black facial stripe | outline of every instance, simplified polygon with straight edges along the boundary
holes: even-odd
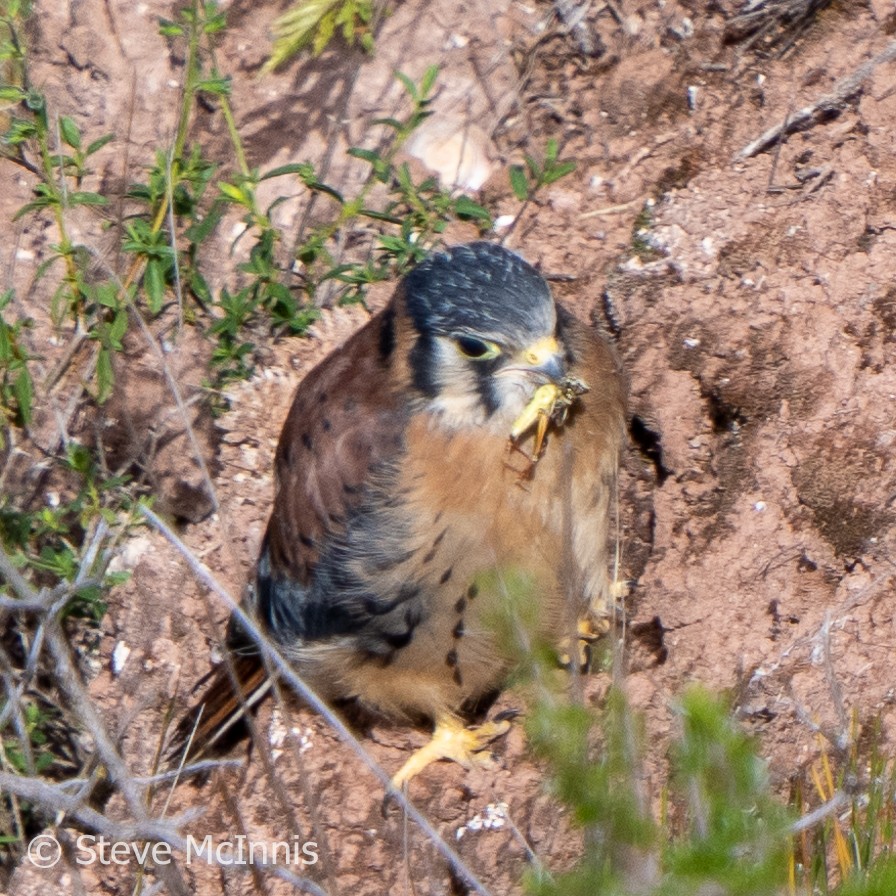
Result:
[[[557,322],[554,335],[559,345],[564,346],[564,361],[568,367],[574,365],[577,359],[565,335],[570,320],[572,316],[566,309],[561,306],[557,310]]]
[[[496,366],[494,363],[473,362],[475,365],[474,369],[477,378],[476,383],[480,401],[486,412],[488,418],[499,408],[500,400],[495,385],[494,375]]]
[[[413,384],[422,394],[429,398],[435,398],[439,393],[439,388],[434,369],[435,339],[430,335],[421,335],[416,342],[409,355],[409,359]]]
[[[384,363],[390,359],[395,347],[396,342],[395,327],[395,311],[394,306],[389,306],[383,314],[379,334],[379,350],[380,358]]]

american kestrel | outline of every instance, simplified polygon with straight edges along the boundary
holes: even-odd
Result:
[[[546,281],[532,266],[506,248],[479,241],[430,256],[404,277],[386,308],[311,371],[299,385],[277,447],[275,497],[248,606],[266,632],[312,688],[329,701],[353,700],[391,718],[434,721],[434,742],[410,758],[392,781],[401,785],[433,758],[452,758],[465,763],[505,726],[500,722],[464,729],[463,710],[499,688],[513,665],[514,647],[497,631],[496,620],[520,582],[531,597],[532,637],[559,645],[605,615],[609,601],[608,541],[610,509],[625,423],[625,388],[615,355],[603,338],[554,301]],[[237,706],[228,672],[221,671],[203,702],[210,710],[199,724],[197,744]],[[238,655],[234,668],[250,692],[264,680],[261,662],[246,647],[237,626],[231,626],[229,638]],[[180,727],[188,731],[195,712]]]

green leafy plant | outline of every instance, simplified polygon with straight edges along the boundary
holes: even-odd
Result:
[[[31,421],[34,388],[28,366],[29,357],[22,344],[21,332],[30,322],[21,320],[10,322],[5,316],[13,297],[12,291],[8,291],[0,295],[0,451],[9,444],[8,431],[10,426],[26,427]]]
[[[556,182],[576,169],[575,162],[570,160],[560,160],[558,142],[552,138],[547,141],[542,160],[527,154],[525,158],[525,165],[512,165],[509,170],[510,184],[516,198],[522,202],[529,202],[537,191]]]
[[[527,725],[533,748],[547,760],[555,794],[571,809],[573,821],[585,831],[586,851],[578,867],[563,876],[531,875],[528,891],[544,896],[555,894],[691,894],[704,891],[761,896],[776,892],[787,881],[788,815],[772,796],[764,766],[753,743],[735,728],[724,702],[700,689],[689,690],[679,701],[682,730],[672,749],[674,774],[666,800],[675,810],[675,817],[662,824],[653,818],[639,780],[644,738],[643,721],[633,715],[621,691],[612,688],[600,716],[585,707],[556,700],[538,702]]]
[[[338,32],[349,47],[357,43],[366,51],[371,52],[374,45],[372,25],[375,11],[373,0],[300,0],[276,20],[273,27],[274,41],[271,56],[266,65],[266,70],[272,70],[309,47],[313,56],[319,56]]]

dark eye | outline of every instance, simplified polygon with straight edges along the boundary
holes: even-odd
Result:
[[[501,349],[496,343],[470,336],[462,335],[455,338],[456,344],[461,354],[468,358],[478,360],[488,360],[496,357],[501,353]]]

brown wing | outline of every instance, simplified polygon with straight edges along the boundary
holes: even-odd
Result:
[[[323,543],[343,528],[347,516],[358,503],[371,471],[389,461],[399,451],[403,434],[403,396],[392,381],[395,334],[395,318],[392,306],[375,317],[340,349],[314,368],[300,384],[280,437],[275,464],[275,500],[265,540],[271,569],[278,576],[287,576],[300,586],[308,586]]]
[[[312,370],[300,384],[281,433],[275,460],[275,500],[258,564],[256,584],[249,602],[270,634],[284,643],[301,636],[308,623],[309,591],[322,546],[343,531],[345,521],[359,503],[372,470],[387,463],[400,449],[403,436],[403,394],[394,381],[395,316],[391,305]],[[241,721],[269,688],[262,661],[238,627],[232,624],[228,637],[234,650],[229,661],[214,671],[205,693],[177,724],[168,755],[177,760],[189,743],[188,759],[227,749],[245,731]],[[325,613],[326,606],[315,607],[312,615]]]

